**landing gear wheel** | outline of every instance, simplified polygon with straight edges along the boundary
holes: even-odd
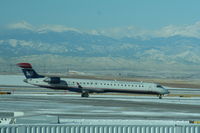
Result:
[[[87,92],[82,92],[81,95],[81,97],[89,97],[89,93]]]
[[[162,95],[159,95],[159,99],[162,99]]]

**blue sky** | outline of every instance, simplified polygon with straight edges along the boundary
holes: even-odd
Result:
[[[103,29],[115,27],[123,27],[132,26],[139,27],[145,29],[158,29],[165,26],[170,25],[186,25],[193,24],[200,21],[200,0],[0,0],[0,26],[4,26],[8,24],[24,21],[34,25],[43,25],[47,24],[52,25],[63,25],[76,28],[83,29]]]

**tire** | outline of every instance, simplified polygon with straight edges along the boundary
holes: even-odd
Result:
[[[81,97],[89,97],[89,93],[87,92],[82,92],[81,95]]]

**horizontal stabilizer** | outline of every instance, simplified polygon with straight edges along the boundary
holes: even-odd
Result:
[[[16,65],[22,68],[32,68],[31,64],[29,63],[19,63]]]

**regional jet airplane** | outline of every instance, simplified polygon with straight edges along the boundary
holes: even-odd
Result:
[[[34,69],[33,69],[31,64],[27,63],[18,63],[17,65],[22,68],[22,70],[26,78],[24,81],[25,82],[36,86],[58,90],[65,90],[82,93],[81,94],[82,97],[89,97],[89,93],[104,93],[109,92],[122,93],[126,93],[147,94],[153,94],[157,95],[161,99],[163,95],[168,94],[169,94],[169,91],[160,85],[158,84],[152,83],[136,82],[126,81],[106,80],[86,79],[71,78],[67,78],[53,77],[48,77],[41,75],[37,74]]]

